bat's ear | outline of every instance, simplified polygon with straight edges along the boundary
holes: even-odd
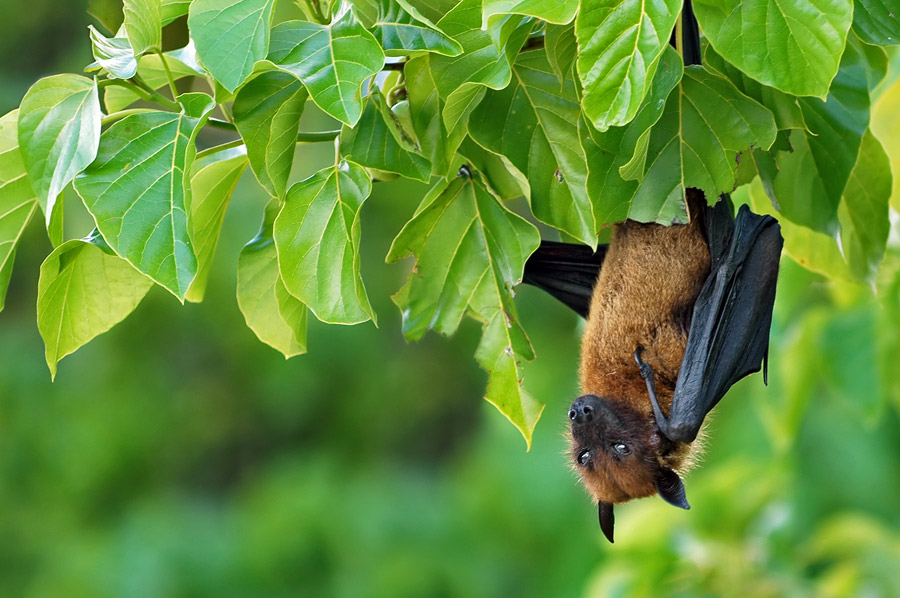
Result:
[[[601,529],[610,543],[614,542],[613,536],[614,524],[614,519],[613,504],[602,501],[599,501],[598,507],[599,513],[599,520]]]
[[[686,498],[684,485],[681,479],[673,470],[666,468],[661,468],[655,481],[656,488],[660,496],[667,502],[673,505],[688,510],[690,506]]]

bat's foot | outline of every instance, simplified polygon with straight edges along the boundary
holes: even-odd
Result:
[[[634,357],[638,366],[642,377],[646,383],[655,420],[660,431],[667,436],[668,426],[668,422],[659,405],[655,389],[653,368],[648,363],[642,360],[641,356],[644,350],[643,346],[639,345],[635,348]]]

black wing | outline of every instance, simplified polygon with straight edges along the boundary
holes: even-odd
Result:
[[[600,245],[595,253],[588,246],[548,241],[541,241],[540,247],[530,256],[525,265],[523,282],[537,287],[549,293],[586,319],[588,315],[594,286],[597,280],[608,246]]]
[[[744,204],[740,209],[731,231],[727,230],[722,219],[711,210],[708,230],[711,256],[711,272],[695,303],[686,350],[682,362],[668,419],[657,417],[660,430],[671,440],[689,442],[694,440],[706,415],[734,383],[749,374],[760,370],[767,355],[779,260],[783,243],[778,222],[772,217],[753,214]],[[725,237],[730,241],[726,244],[722,242]]]

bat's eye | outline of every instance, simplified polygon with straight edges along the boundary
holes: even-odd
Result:
[[[584,450],[579,453],[577,459],[578,463],[583,467],[586,467],[590,463],[591,455],[590,450]]]
[[[614,449],[619,455],[624,456],[631,454],[631,450],[626,444],[622,443],[615,443],[613,446]]]

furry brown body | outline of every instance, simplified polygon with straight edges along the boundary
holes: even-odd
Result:
[[[585,486],[598,502],[613,504],[654,494],[659,490],[660,473],[684,470],[693,445],[673,442],[660,435],[654,419],[646,384],[635,361],[636,348],[643,347],[642,357],[653,369],[659,403],[665,413],[669,411],[687,341],[692,311],[697,296],[709,272],[709,250],[698,216],[703,200],[702,194],[690,200],[693,219],[690,224],[666,226],[629,221],[617,224],[595,288],[581,350],[580,381],[582,394],[600,401],[593,401],[593,425],[572,427],[572,454]]]

